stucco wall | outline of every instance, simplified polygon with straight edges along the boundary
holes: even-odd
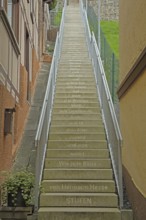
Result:
[[[126,94],[122,99],[120,102],[121,116],[121,126],[123,138],[123,161],[124,165],[128,170],[136,186],[142,194],[146,197],[146,142],[146,70],[145,73],[140,76],[137,81]]]
[[[138,0],[140,1],[134,0],[124,0],[120,1],[120,75],[121,81],[129,71],[139,55],[142,51],[143,49],[146,45],[146,30],[145,26],[146,16],[146,1],[144,0]]]
[[[122,131],[123,139],[123,164],[127,169],[135,185],[145,198],[146,196],[146,156],[145,158],[146,152],[146,70],[137,79],[120,100],[121,127]],[[146,7],[146,0],[121,0],[120,3],[120,78],[122,82],[145,47],[146,45],[146,29],[145,27],[146,15],[145,11]]]

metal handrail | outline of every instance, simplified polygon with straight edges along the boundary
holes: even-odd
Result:
[[[87,40],[90,56],[92,60],[94,71],[96,82],[99,99],[104,123],[110,152],[113,168],[117,187],[119,198],[119,205],[121,209],[123,206],[123,191],[122,172],[122,160],[121,156],[122,138],[120,130],[116,116],[112,100],[107,81],[104,69],[97,44],[93,31],[91,35],[91,32],[90,32],[88,20],[86,11],[84,7],[83,8],[83,4],[82,0],[80,0],[81,9],[85,27]]]
[[[51,65],[50,72],[47,85],[46,91],[42,107],[42,109],[40,117],[36,134],[35,138],[36,156],[36,161],[35,182],[34,199],[35,211],[39,210],[38,209],[38,204],[40,191],[40,187],[43,171],[44,164],[48,139],[49,130],[50,126],[51,119],[52,109],[53,104],[55,87],[57,72],[58,64],[60,57],[62,42],[63,33],[64,29],[64,20],[67,3],[67,2],[68,1],[64,0],[64,7],[63,9],[61,22],[59,31],[57,34],[55,46]]]

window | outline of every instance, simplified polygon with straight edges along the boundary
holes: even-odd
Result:
[[[16,38],[19,43],[19,0],[7,0],[7,14],[9,22],[14,32]]]
[[[15,36],[18,42],[19,42],[19,1],[17,0],[13,5],[13,12],[12,27],[15,34]]]
[[[13,120],[13,114],[15,111],[14,107],[13,109],[5,109],[4,124],[4,135],[11,134],[12,134]]]
[[[12,0],[8,0],[7,3],[7,14],[10,25],[12,26],[12,16],[13,8],[13,4]]]

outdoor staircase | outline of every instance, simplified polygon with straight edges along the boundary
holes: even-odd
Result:
[[[121,220],[121,213],[119,209],[118,199],[109,152],[107,145],[107,141],[99,103],[94,75],[91,61],[89,58],[84,29],[78,4],[68,5],[65,20],[65,25],[62,51],[58,71],[52,116],[47,150],[44,169],[42,184],[43,191],[40,196],[40,206],[38,216],[38,220]]]

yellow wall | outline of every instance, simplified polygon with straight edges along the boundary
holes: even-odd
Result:
[[[120,101],[121,121],[121,126],[123,138],[123,163],[124,165],[128,170],[136,186],[142,194],[146,197],[146,71],[145,73],[141,75],[137,81]]]
[[[146,22],[146,0],[123,0],[121,1],[120,2],[120,76],[121,80],[123,80],[125,76],[129,71],[139,55],[142,51],[143,49],[146,45],[146,26],[145,28]]]
[[[120,100],[121,127],[122,131],[123,139],[123,164],[127,169],[133,180],[136,186],[142,194],[146,197],[146,69],[130,88],[126,93]],[[141,53],[146,46],[146,30],[145,26],[146,20],[146,0],[121,0],[120,3],[120,78],[122,82],[126,76]]]

